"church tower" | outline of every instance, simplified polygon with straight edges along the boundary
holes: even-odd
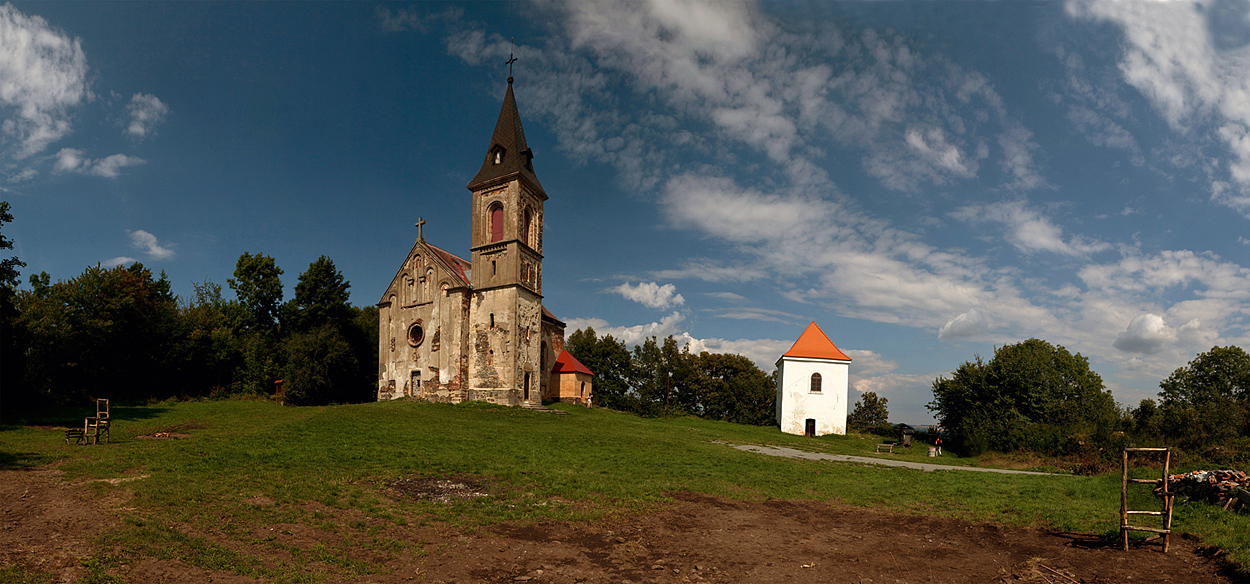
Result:
[[[513,80],[510,75],[503,104],[481,168],[466,187],[472,193],[471,298],[468,349],[469,399],[499,403],[541,405],[543,384],[546,379],[543,336],[542,277],[543,204],[548,199],[533,170],[533,152],[527,147],[512,87]]]

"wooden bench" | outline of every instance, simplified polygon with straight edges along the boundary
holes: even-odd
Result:
[[[73,439],[73,444],[81,444],[84,440],[84,429],[80,428],[68,428],[64,430],[65,436],[65,440],[66,444],[71,444],[71,439]]]
[[[896,444],[878,444],[876,447],[876,452],[880,453],[884,447],[888,452],[893,453],[893,449]]]

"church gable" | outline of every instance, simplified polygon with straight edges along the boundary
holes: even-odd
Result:
[[[378,305],[389,304],[396,308],[410,307],[433,301],[438,293],[448,290],[469,287],[468,276],[471,269],[469,262],[420,240],[414,245],[388,287]]]

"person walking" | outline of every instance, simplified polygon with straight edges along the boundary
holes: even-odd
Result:
[[[937,455],[940,456],[942,455],[942,440],[939,435],[939,437],[935,438],[934,444],[937,449]]]

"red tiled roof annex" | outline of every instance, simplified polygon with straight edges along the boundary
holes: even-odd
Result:
[[[552,370],[553,373],[570,372],[578,372],[593,375],[593,373],[567,351],[562,351],[557,358]]]
[[[816,324],[812,322],[793,345],[790,350],[783,354],[783,357],[800,357],[830,359],[846,361],[851,361],[852,359],[835,346]]]

